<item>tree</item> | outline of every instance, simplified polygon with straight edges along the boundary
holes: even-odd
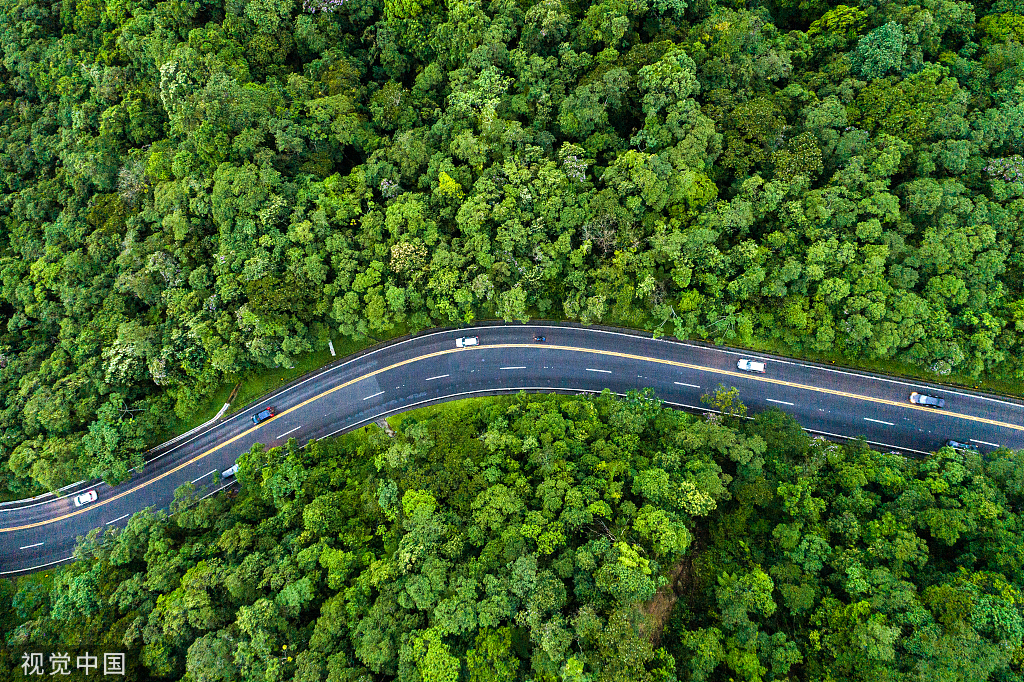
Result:
[[[724,416],[729,417],[745,417],[747,412],[747,408],[739,399],[739,390],[734,387],[727,389],[724,384],[719,384],[714,394],[706,394],[701,396],[701,402],[712,407]]]
[[[853,66],[861,76],[868,80],[873,80],[884,76],[893,71],[899,72],[903,66],[903,59],[908,47],[908,41],[899,23],[889,22],[871,32],[859,40],[855,51],[851,59]]]

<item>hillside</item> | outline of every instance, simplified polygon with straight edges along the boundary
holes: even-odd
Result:
[[[301,448],[294,442],[266,451],[258,445],[240,461],[241,493],[198,500],[184,488],[170,514],[140,512],[121,530],[87,539],[76,562],[59,570],[0,583],[0,630],[12,650],[128,651],[129,679],[168,679],[189,682],[256,681],[435,682],[870,682],[1020,680],[1024,628],[1021,537],[1024,467],[1020,453],[1001,452],[992,460],[944,449],[922,462],[873,452],[857,441],[843,446],[809,438],[790,417],[773,410],[750,420],[663,410],[645,394],[626,397],[516,396],[454,403],[402,415],[392,439],[375,427]]]
[[[772,341],[794,350],[912,363],[936,376],[1024,378],[1024,233],[1024,15],[1017,1],[925,0],[919,4],[872,0],[848,7],[814,0],[719,4],[711,0],[494,1],[371,0],[165,0],[0,0],[0,461],[0,486],[21,495],[91,476],[121,481],[153,435],[205,405],[215,388],[245,372],[283,366],[324,345],[333,332],[358,339],[487,317],[522,320],[535,316],[616,323],[716,341]]]

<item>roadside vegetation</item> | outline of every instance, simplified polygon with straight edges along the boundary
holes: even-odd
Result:
[[[790,417],[775,409],[743,420],[743,407],[724,389],[708,400],[725,413],[697,416],[662,408],[648,395],[573,397],[524,395],[454,402],[401,415],[391,439],[375,426],[302,448],[294,441],[269,451],[258,445],[240,458],[240,492],[199,501],[191,486],[180,488],[170,514],[138,512],[123,529],[95,532],[81,544],[75,564],[0,584],[0,627],[10,648],[0,648],[0,666],[14,669],[11,652],[61,646],[131,651],[129,678],[201,682],[356,681],[441,682],[629,682],[1019,680],[1024,656],[1021,508],[1024,498],[1024,464],[1019,453],[1000,451],[986,458],[945,448],[922,461],[878,453],[856,441],[841,445],[810,438]]]
[[[521,321],[534,314],[589,323],[603,320],[676,335],[836,355],[848,362],[900,362],[934,377],[1024,379],[1024,234],[1024,14],[1013,0],[836,3],[786,0],[745,3],[687,0],[445,0],[195,0],[0,0],[0,487],[20,496],[90,476],[122,481],[153,436],[195,419],[225,383],[291,366],[339,335],[355,340],[490,317]]]

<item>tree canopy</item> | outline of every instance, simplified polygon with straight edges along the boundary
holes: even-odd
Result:
[[[999,451],[989,458],[945,448],[921,461],[872,451],[860,440],[841,445],[810,437],[790,417],[775,409],[744,420],[741,410],[696,416],[661,408],[648,392],[625,397],[513,396],[453,403],[403,415],[390,438],[375,426],[336,439],[271,448],[256,445],[240,458],[240,493],[204,498],[184,485],[169,513],[138,512],[123,529],[97,530],[81,541],[74,564],[0,584],[0,621],[7,644],[26,649],[56,643],[131,650],[131,679],[453,682],[613,682],[914,680],[1020,680],[1024,623],[1020,508],[1024,467],[1021,453]]]
[[[361,338],[494,317],[520,321],[539,316],[621,324],[714,341],[762,339],[791,348],[913,363],[936,375],[1024,377],[1022,235],[1024,208],[1024,15],[1012,1],[836,4],[815,0],[720,4],[714,0],[478,1],[448,0],[200,0],[0,0],[0,461],[6,491],[23,494],[92,475],[121,481],[153,435],[205,405],[217,387],[241,373],[291,365],[297,356],[324,347],[333,334]]]

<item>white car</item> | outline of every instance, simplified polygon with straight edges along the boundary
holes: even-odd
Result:
[[[747,359],[742,359],[737,362],[738,369],[752,372],[765,373],[765,363]]]
[[[456,339],[456,346],[460,348],[472,346],[475,346],[479,344],[479,337],[475,336],[470,337],[462,337]]]
[[[945,403],[944,399],[915,392],[912,392],[909,398],[910,402],[916,404],[930,406],[940,408],[944,407]]]
[[[222,478],[228,478],[235,475],[237,472],[239,467],[237,463],[222,472],[221,475]]]
[[[90,490],[74,497],[74,504],[77,508],[96,500],[97,498],[97,494],[95,490]]]

